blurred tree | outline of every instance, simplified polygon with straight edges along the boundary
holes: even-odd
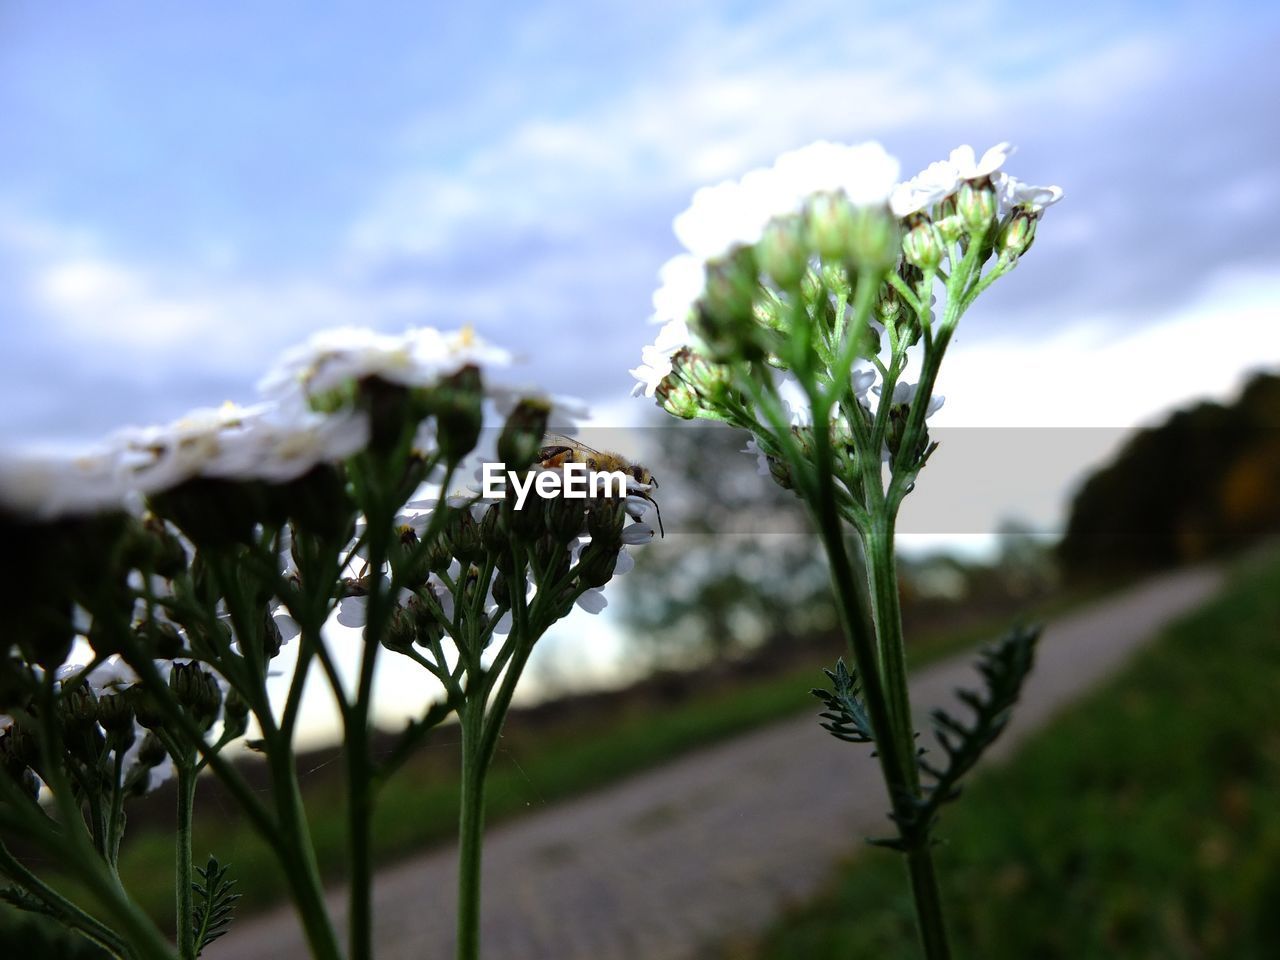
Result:
[[[1230,407],[1208,402],[1174,414],[1160,426],[1142,430],[1129,440],[1114,461],[1088,478],[1074,498],[1066,533],[1058,551],[1066,573],[1076,579],[1142,571],[1200,559],[1243,544],[1280,527],[1280,377],[1260,373],[1247,384],[1238,401]]]
[[[635,655],[651,667],[682,667],[735,655],[763,644],[830,630],[836,625],[828,575],[820,545],[806,525],[798,499],[757,472],[755,458],[742,452],[747,436],[727,428],[680,425],[653,430],[655,454],[646,461],[662,484],[658,494],[668,535],[661,548],[636,552],[636,568],[623,579],[623,612],[634,637]]]

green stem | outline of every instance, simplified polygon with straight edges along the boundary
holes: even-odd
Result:
[[[177,818],[177,829],[175,841],[175,871],[176,919],[179,955],[184,960],[194,960],[196,953],[194,938],[194,920],[192,878],[192,830],[196,777],[193,758],[184,756],[176,761],[178,795]]]
[[[479,960],[479,931],[484,808],[485,764],[481,762],[482,739],[484,722],[484,704],[481,700],[466,703],[462,719],[462,784],[460,801],[457,927],[456,960]]]
[[[912,758],[914,754],[914,737],[907,681],[907,669],[894,546],[894,520],[882,513],[873,519],[871,527],[864,535],[867,558],[867,574],[882,665],[885,693],[892,716],[893,729],[897,739],[896,749],[903,758]],[[908,783],[913,794],[918,791],[918,772],[915,763],[907,763]]]
[[[129,956],[128,946],[119,935],[42,881],[16,859],[4,844],[0,842],[0,874],[7,876],[15,883],[42,902],[61,923],[103,947],[118,957]]]
[[[927,960],[949,960],[951,954],[948,942],[938,882],[930,845],[927,843],[908,852],[907,862],[923,951]]]
[[[296,909],[300,916],[313,958],[317,960],[341,960],[341,953],[323,896],[323,891],[297,779],[296,758],[288,741],[276,740],[268,751],[279,826],[276,850],[288,880]]]

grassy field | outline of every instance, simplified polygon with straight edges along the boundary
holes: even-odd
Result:
[[[670,704],[634,704],[603,721],[567,723],[524,733],[514,717],[497,757],[488,787],[488,818],[493,823],[613,782],[702,746],[797,713],[821,709],[807,691],[823,680],[819,661],[769,676],[739,681],[728,687]],[[444,727],[421,755],[386,786],[380,798],[375,840],[377,858],[384,863],[453,838],[456,829],[458,780],[454,764],[456,735]],[[235,809],[197,808],[193,850],[199,863],[210,853],[230,864],[242,894],[241,913],[277,904],[286,890],[273,858]],[[121,872],[126,889],[162,924],[172,923],[172,838],[167,830],[155,829],[135,834],[122,853]],[[327,879],[340,881],[345,863],[345,827],[339,780],[328,772],[300,771],[318,860]],[[1004,628],[1006,617],[960,630],[922,635],[911,647],[915,666],[975,647]],[[1027,616],[1053,615],[1097,594],[1090,593],[1043,602]],[[58,885],[77,898],[74,883]],[[7,922],[0,910],[0,930]]]
[[[1011,764],[984,773],[942,820],[939,863],[957,956],[988,959],[1223,958],[1246,960],[1280,957],[1280,557],[1273,556],[1242,566],[1221,598],[1175,626],[1117,677],[1023,747]],[[733,959],[834,957],[918,958],[903,867],[892,853],[862,850],[821,900],[794,911],[759,944],[726,950]]]

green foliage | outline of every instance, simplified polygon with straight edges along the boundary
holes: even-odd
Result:
[[[833,691],[816,688],[810,691],[812,695],[820,699],[827,710],[819,715],[824,722],[820,725],[838,739],[850,743],[874,743],[874,736],[865,705],[860,696],[860,687],[855,671],[850,671],[841,657],[836,664],[835,670],[823,669],[833,686]]]
[[[193,923],[196,955],[200,955],[205,948],[227,932],[234,917],[234,908],[241,895],[233,890],[236,882],[227,876],[229,865],[220,865],[216,858],[211,855],[205,867],[196,866],[195,871],[200,879],[191,883],[195,897]]]
[[[925,784],[923,797],[916,805],[912,822],[902,824],[905,834],[928,833],[942,804],[955,800],[960,794],[959,782],[1006,727],[1023,685],[1033,666],[1035,646],[1041,633],[1039,628],[1015,627],[998,642],[980,652],[978,668],[985,682],[985,695],[962,689],[955,694],[974,713],[971,722],[966,723],[941,708],[932,712],[935,736],[946,757],[945,766],[935,765],[923,749],[918,758],[918,766],[933,782]]]
[[[938,858],[957,956],[992,960],[1063,960],[1096,957],[1259,960],[1274,957],[1280,929],[1274,907],[1280,900],[1280,732],[1275,722],[1275,691],[1280,688],[1280,558],[1241,571],[1221,597],[1171,629],[1123,673],[1028,743],[1010,765],[984,773],[948,817]],[[859,856],[824,897],[780,923],[749,956],[761,958],[844,957],[914,960],[919,956],[909,894],[899,888],[901,864],[874,850]]]
[[[110,955],[102,948],[63,926],[42,908],[30,902],[28,896],[13,888],[0,892],[0,897],[5,903],[0,905],[0,946],[4,947],[3,957],[25,957],[34,960],[108,960]],[[8,906],[16,903],[15,897],[28,901],[20,906]]]
[[[1280,503],[1274,495],[1280,476],[1280,376],[1260,374],[1248,383],[1238,401],[1230,407],[1208,402],[1176,413],[1160,426],[1137,432],[1110,464],[1091,475],[1073,500],[1069,523],[1059,550],[1066,574],[1081,578],[1147,570],[1197,559],[1252,541],[1262,534],[1280,529]]]

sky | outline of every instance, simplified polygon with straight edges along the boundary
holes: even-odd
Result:
[[[121,425],[171,420],[192,408],[254,399],[254,384],[282,349],[329,325],[474,327],[519,355],[530,382],[587,399],[604,426],[646,423],[646,405],[628,397],[660,264],[679,250],[670,225],[697,187],[741,174],[813,139],[882,141],[910,174],[961,143],[1019,145],[1007,168],[1024,180],[1062,185],[1067,198],[1048,213],[1029,256],[966,315],[938,384],[947,397],[937,428],[1020,428],[1059,455],[1012,458],[1001,482],[967,473],[973,457],[941,451],[930,469],[949,479],[907,505],[903,529],[929,539],[988,530],[998,515],[1016,514],[1051,528],[1081,470],[1109,453],[1125,432],[1195,398],[1230,398],[1249,371],[1280,365],[1280,129],[1273,117],[1280,95],[1280,7],[1258,3],[1077,3],[1041,13],[1013,0],[910,5],[842,2],[424,3],[390,0],[375,7],[292,2],[79,4],[73,14],[15,0],[0,7],[0,447],[91,440]],[[970,515],[947,530],[961,481]]]

